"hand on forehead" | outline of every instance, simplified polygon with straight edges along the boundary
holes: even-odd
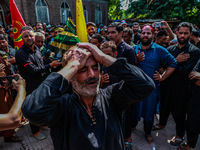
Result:
[[[79,59],[78,60],[82,58],[83,57],[87,57],[87,58],[92,55],[90,51],[89,53],[89,50],[82,48],[80,48],[76,46],[75,46],[71,48],[64,54],[62,62],[63,66],[64,66],[71,60],[75,60]]]

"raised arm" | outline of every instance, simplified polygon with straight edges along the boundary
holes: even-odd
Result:
[[[64,112],[66,112],[70,103],[70,98],[72,91],[71,85],[69,82],[79,69],[83,67],[85,65],[87,58],[92,54],[83,49],[78,49],[77,47],[73,47],[73,50],[68,50],[68,53],[65,54],[63,58],[63,69],[56,73],[55,72],[48,76],[46,80],[45,79],[43,83],[41,83],[39,87],[29,95],[26,98],[25,102],[23,103],[22,110],[24,114],[24,116],[28,119],[34,124],[41,125],[45,125],[52,126],[57,123],[58,119],[59,121],[63,115]]]
[[[14,81],[13,79],[13,85],[17,91],[17,96],[13,105],[10,110],[7,114],[1,114],[0,117],[0,131],[5,130],[14,129],[20,126],[22,114],[21,110],[21,106],[25,98],[26,93],[25,90],[25,81],[18,75],[14,75],[19,77],[18,81]]]

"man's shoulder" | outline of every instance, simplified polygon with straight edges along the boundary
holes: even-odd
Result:
[[[15,56],[24,55],[28,55],[29,54],[25,47],[24,46],[24,45],[20,47],[18,51],[17,49]]]
[[[172,45],[167,48],[168,51],[171,51],[176,49],[177,45],[177,44],[173,45]]]
[[[155,46],[156,50],[166,51],[167,49],[164,47],[155,43],[154,44],[154,48]]]
[[[192,43],[190,46],[189,52],[196,55],[200,57],[200,49],[194,45]]]
[[[128,44],[124,42],[124,46],[125,50],[133,50],[133,47],[132,47]]]

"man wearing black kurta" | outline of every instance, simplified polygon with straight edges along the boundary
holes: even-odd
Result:
[[[154,88],[154,83],[145,73],[135,66],[127,63],[125,59],[116,59],[106,55],[95,46],[91,44],[78,44],[78,47],[72,47],[64,57],[63,65],[65,66],[63,69],[56,73],[52,73],[34,92],[27,97],[22,107],[23,115],[36,124],[41,125],[48,125],[51,129],[51,136],[56,150],[78,150],[82,149],[87,150],[124,150],[124,145],[121,124],[121,114],[124,109],[127,108],[130,103],[134,103],[140,101],[150,94]],[[98,89],[100,71],[97,63],[107,66],[110,72],[119,76],[122,81],[107,87],[106,89]],[[86,48],[89,52],[85,50]]]
[[[160,129],[165,127],[170,111],[172,115],[176,124],[176,136],[171,139],[170,144],[176,146],[180,144],[184,139],[185,129],[186,109],[189,101],[191,97],[190,88],[190,81],[188,77],[189,73],[190,73],[200,57],[200,50],[192,44],[188,42],[191,34],[192,28],[191,24],[186,22],[183,22],[178,25],[177,37],[178,39],[178,44],[169,47],[168,50],[176,59],[178,63],[178,66],[172,75],[167,80],[163,81],[161,91],[161,101],[160,116],[160,120],[159,124],[155,125],[153,129],[155,130]]]
[[[182,150],[183,149],[194,149],[198,140],[198,138],[200,131],[200,110],[199,112],[200,104],[200,99],[199,101],[200,95],[200,58],[193,70],[190,74],[189,77],[192,82],[191,81],[192,93],[192,97],[190,101],[188,106],[187,117],[186,131],[187,135],[187,143],[184,143],[179,146],[178,149]]]

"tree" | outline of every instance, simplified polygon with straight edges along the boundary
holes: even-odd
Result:
[[[115,1],[111,0],[109,2],[109,17],[112,19],[116,18],[119,19],[137,18],[140,19],[157,19],[174,20],[178,19],[178,20],[191,22],[192,23],[199,24],[200,22],[200,3],[195,0],[167,0],[169,1],[163,0],[130,0],[130,5],[127,11],[120,9],[120,2],[119,0]]]

